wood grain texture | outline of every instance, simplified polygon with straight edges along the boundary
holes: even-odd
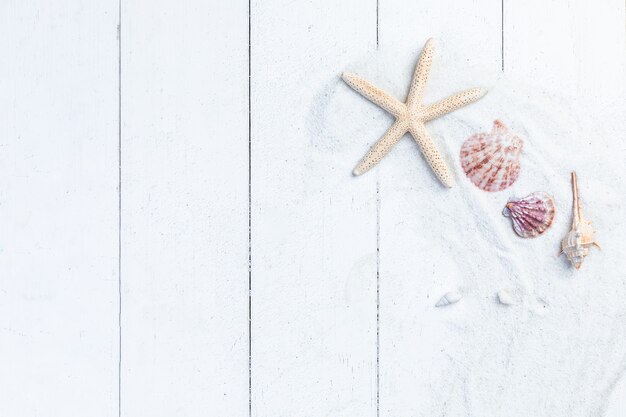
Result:
[[[389,417],[451,415],[475,415],[463,405],[464,371],[463,365],[455,366],[455,362],[464,360],[462,350],[471,348],[458,339],[465,335],[455,335],[453,322],[460,316],[449,316],[462,309],[468,302],[463,300],[452,308],[435,309],[435,303],[448,291],[458,290],[472,271],[457,270],[454,258],[460,252],[470,249],[451,234],[443,248],[437,243],[451,218],[458,217],[459,227],[472,227],[462,222],[465,218],[458,208],[464,205],[464,178],[459,175],[458,153],[464,138],[450,135],[451,127],[462,125],[473,118],[476,111],[485,107],[489,96],[488,92],[486,97],[456,112],[429,123],[429,131],[448,164],[453,168],[457,186],[451,189],[443,188],[429,169],[416,144],[406,136],[396,147],[395,163],[381,164],[380,176],[380,417]],[[390,80],[395,80],[397,97],[403,100],[421,46],[426,39],[434,37],[433,65],[424,95],[424,103],[429,104],[469,87],[487,87],[485,73],[496,73],[500,68],[500,1],[406,2],[398,0],[387,0],[380,3],[380,41],[381,59],[395,59],[379,64],[388,67]]]
[[[626,226],[619,215],[626,204],[625,142],[626,120],[626,13],[624,0],[472,0],[289,1],[285,0],[215,1],[119,0],[50,2],[5,0],[0,7],[0,48],[5,59],[0,76],[0,416],[406,417],[411,416],[622,416],[626,399],[625,259],[616,245],[606,245],[578,275],[568,276],[556,260],[536,256],[557,252],[559,237],[569,229],[569,170],[578,171],[584,210],[594,222],[600,243],[624,241]],[[487,87],[496,94],[430,123],[429,131],[456,175],[457,187],[449,191],[439,184],[413,140],[405,135],[379,165],[357,179],[350,170],[393,122],[393,117],[362,98],[340,80],[341,72],[354,72],[404,102],[420,49],[428,37],[435,37],[434,63],[423,98],[427,105],[467,87]],[[463,176],[458,159],[462,141],[502,117],[526,139],[520,177],[509,191],[484,196]],[[540,190],[554,192],[557,209],[554,226],[543,237],[519,243],[499,211],[508,197]],[[435,309],[437,299],[454,289],[464,296],[457,304]],[[516,305],[500,306],[494,294],[513,287]]]
[[[117,156],[117,1],[94,2],[4,1],[0,9],[0,49],[4,58],[0,72],[0,375],[0,416],[112,416],[117,414],[118,307],[117,300],[118,239]]]
[[[376,255],[375,176],[354,179],[350,171],[367,147],[367,139],[354,132],[365,119],[362,112],[351,105],[367,105],[339,77],[357,59],[375,47],[375,4],[366,5],[358,1],[291,2],[282,0],[252,1],[252,410],[252,416],[374,416],[376,412],[375,366],[376,362],[375,291]]]
[[[248,413],[248,55],[247,2],[208,2],[132,1],[123,1],[122,18],[122,291],[122,416],[179,416],[242,416]]]

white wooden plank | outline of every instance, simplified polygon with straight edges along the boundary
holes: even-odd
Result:
[[[428,129],[456,173],[457,186],[449,190],[441,186],[426,163],[415,142],[407,134],[377,169],[380,176],[380,331],[380,416],[495,415],[467,411],[464,381],[473,364],[464,355],[478,351],[461,340],[465,338],[463,314],[451,316],[433,307],[440,296],[467,282],[466,277],[475,271],[463,269],[454,257],[472,255],[471,242],[460,241],[450,229],[467,229],[473,227],[473,216],[464,212],[467,197],[458,170],[457,156],[463,139],[457,133],[479,122],[485,99],[428,124]],[[441,2],[436,1],[408,2],[388,0],[380,3],[380,31],[381,65],[389,80],[383,87],[401,99],[405,98],[418,56],[426,40],[433,36],[435,41],[435,55],[425,95],[425,103],[431,103],[463,89],[474,87],[491,87],[490,78],[497,77],[501,67],[501,17],[500,2],[494,0]]]
[[[122,415],[127,416],[244,416],[248,412],[248,2],[185,2],[128,0],[122,3],[122,155],[122,249]]]
[[[376,4],[353,1],[288,2],[284,0],[252,1],[252,388],[252,416],[374,416],[376,412],[376,291],[376,193],[374,175],[355,179],[350,172],[368,148],[371,106],[339,80],[342,70],[359,71],[376,42]],[[374,135],[385,131],[381,128]]]
[[[115,416],[118,408],[118,208],[117,177],[118,155],[117,1],[82,2],[8,1],[2,3],[0,15],[0,46],[4,57],[0,75],[0,269],[0,416]]]

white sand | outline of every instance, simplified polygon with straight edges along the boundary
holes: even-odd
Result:
[[[391,411],[398,402],[410,404],[416,415],[527,416],[626,416],[626,287],[625,156],[624,101],[606,102],[596,96],[591,103],[561,90],[557,95],[545,87],[522,86],[499,73],[467,68],[456,60],[448,45],[438,49],[425,100],[431,102],[463,88],[486,86],[491,90],[485,98],[468,108],[431,123],[429,128],[456,172],[457,186],[449,191],[442,188],[407,135],[370,175],[353,181],[380,181],[381,407]],[[343,167],[347,173],[390,124],[393,119],[342,84],[338,77],[330,82],[327,98],[320,99],[311,117],[329,149],[350,147],[356,157]],[[525,139],[520,179],[504,192],[487,193],[477,188],[462,174],[458,155],[462,141],[474,133],[489,130],[496,117]],[[536,239],[520,239],[500,212],[510,196],[524,197],[534,191],[545,191],[554,196],[558,212],[552,228]],[[570,173],[573,169],[578,173],[583,213],[593,222],[603,251],[593,250],[579,271],[575,271],[563,256],[557,257],[560,241],[571,225]],[[403,51],[384,51],[368,56],[346,68],[404,99],[416,59]],[[459,303],[443,308],[433,308],[436,301],[445,293],[458,288],[465,296]],[[496,293],[505,287],[519,304],[508,306],[498,303]],[[353,110],[367,115],[366,122],[355,124]]]

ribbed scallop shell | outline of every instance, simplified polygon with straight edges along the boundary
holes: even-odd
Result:
[[[460,156],[462,167],[468,178],[479,188],[491,192],[504,190],[514,183],[520,172],[519,155],[523,146],[523,140],[509,131],[507,127],[497,119],[493,124],[492,132],[476,134],[467,139],[462,146]]]
[[[503,215],[511,218],[515,232],[520,236],[526,238],[535,237],[546,231],[551,225],[554,219],[555,213],[555,205],[551,196],[544,192],[537,192],[521,199],[513,199],[509,201],[503,211]]]

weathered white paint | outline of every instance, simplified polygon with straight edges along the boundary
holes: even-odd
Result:
[[[550,239],[567,230],[569,164],[579,172],[582,195],[602,242],[613,242],[626,235],[626,224],[617,220],[626,194],[622,161],[626,87],[624,1],[541,0],[409,1],[402,0],[181,2],[128,0],[95,2],[8,2],[0,8],[0,49],[6,59],[0,73],[0,416],[30,416],[356,416],[474,415],[487,416],[595,415],[622,416],[625,401],[624,274],[619,248],[608,244],[579,275],[564,277],[558,262],[534,262],[532,269],[519,266],[538,253],[553,255],[555,244],[546,237],[528,243],[513,239],[509,224],[484,220],[508,193],[480,196],[459,174],[457,153],[466,132],[492,123],[491,115],[528,127],[529,140],[523,167],[537,176],[520,178],[514,192],[552,186],[559,209]],[[374,170],[357,179],[350,175],[355,163],[391,124],[391,117],[350,90],[338,77],[344,69],[359,74],[403,100],[421,46],[432,35],[437,41],[435,61],[425,96],[427,103],[473,85],[493,88],[492,96],[428,126],[457,170],[457,188],[441,188],[408,135]],[[492,296],[503,287],[521,292],[520,306],[500,307]],[[437,299],[452,289],[463,292],[463,300],[447,309],[434,309]],[[549,162],[569,145],[582,152]],[[544,111],[553,106],[559,116],[553,127]],[[591,176],[603,164],[605,176]],[[542,131],[557,132],[547,138],[537,136]],[[121,202],[117,189],[121,162]]]
[[[368,116],[359,109],[366,104],[340,80],[340,72],[365,53],[375,48],[376,28],[375,3],[366,6],[358,0],[341,1],[291,2],[283,0],[264,0],[252,2],[252,365],[252,415],[281,417],[302,416],[376,416],[376,203],[375,176],[355,179],[350,172],[367,148],[366,132],[353,132]],[[343,125],[342,119],[350,129],[336,130]]]
[[[242,416],[248,413],[248,37],[246,2],[186,2],[126,0],[122,4],[122,332],[121,412],[123,416]]]
[[[0,49],[3,58],[0,67],[0,416],[115,416],[118,408],[118,192],[118,150],[117,1],[106,0],[95,2],[66,1],[62,2],[5,0],[0,7]]]

